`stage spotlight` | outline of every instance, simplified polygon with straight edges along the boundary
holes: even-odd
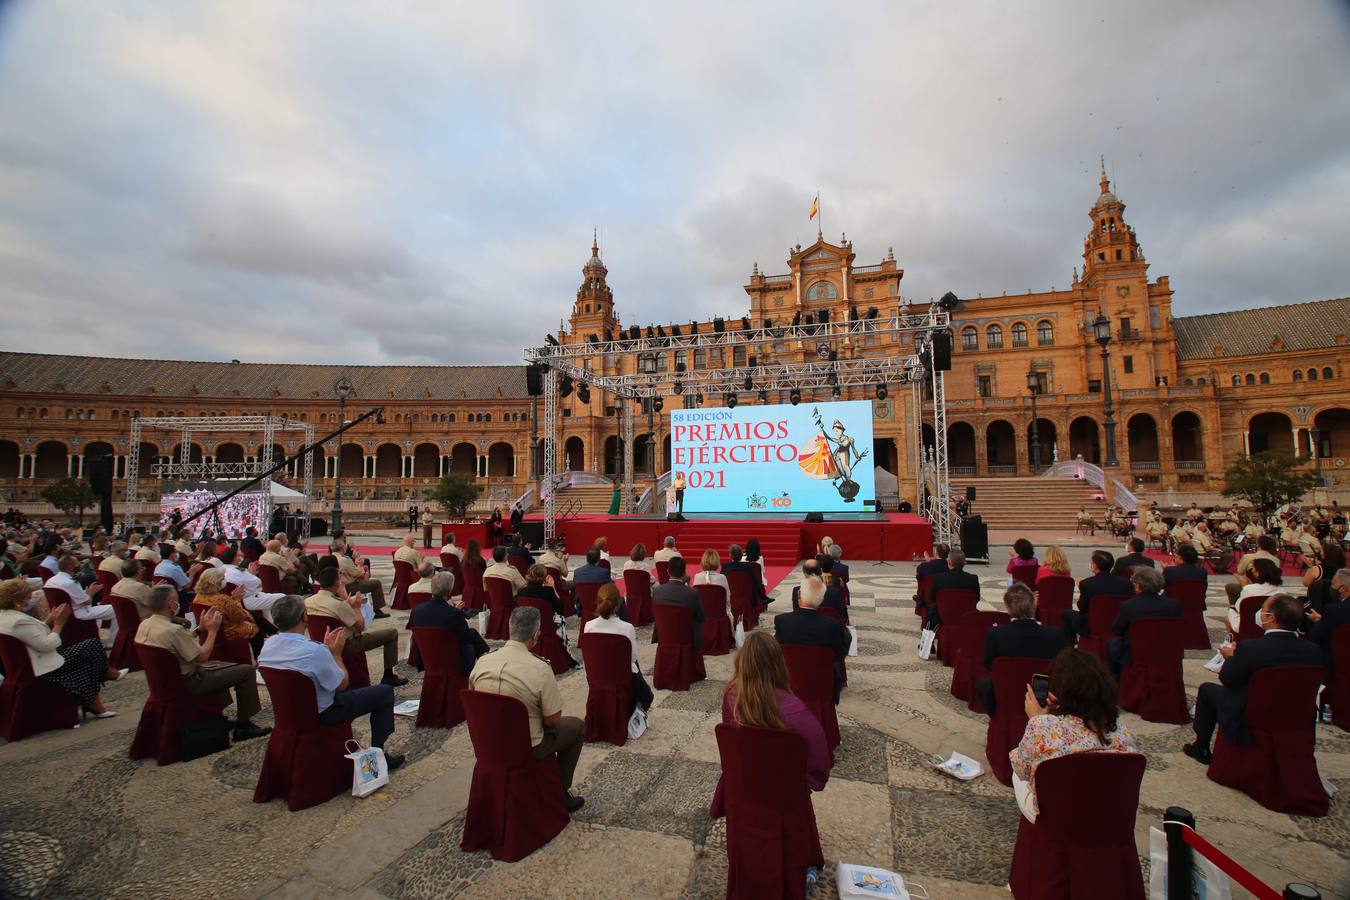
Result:
[[[748,358],[748,365],[752,368],[758,367],[758,360],[756,355],[752,354]]]
[[[829,361],[832,363],[837,362],[838,358],[838,352],[835,350],[830,350],[829,353]]]
[[[751,324],[750,320],[747,316],[743,316],[741,320],[742,324],[742,329],[747,331],[751,329]]]
[[[713,329],[715,333],[723,333],[725,330],[725,321],[720,317],[714,317],[713,322]]]
[[[801,322],[802,316],[800,310],[794,314],[794,316],[790,324],[794,327],[798,326]]]
[[[826,309],[821,309],[818,314],[817,319],[820,324],[829,324],[829,311]]]
[[[881,400],[887,399],[888,393],[887,385],[884,383],[880,383],[876,386],[875,393],[876,399]]]
[[[832,390],[832,397],[836,400],[840,399],[841,394],[841,389],[837,384]]]
[[[675,371],[678,373],[682,373],[686,371],[686,364],[683,362],[676,362],[675,367]]]
[[[770,318],[766,318],[764,321],[764,329],[769,330],[773,329],[773,320]]]
[[[610,342],[614,341],[614,336],[612,330],[608,329],[603,329],[604,338],[605,342]]]
[[[808,313],[804,318],[804,325],[810,326],[814,324],[815,320],[813,315]]]
[[[797,389],[790,390],[789,399],[791,405],[796,406],[801,402],[801,392]]]
[[[747,375],[744,379],[743,386],[745,391],[749,391],[753,389],[753,382],[751,376]]]
[[[546,334],[545,340],[547,345],[552,346],[560,346],[559,341],[551,334]]]
[[[656,330],[657,332],[657,336],[661,338],[665,338],[666,334],[662,326],[657,326]]]
[[[691,321],[690,326],[690,335],[698,335],[698,323],[695,321]]]
[[[573,380],[570,376],[564,375],[562,378],[559,388],[559,397],[567,397],[574,391],[574,384]]]
[[[672,336],[677,337],[683,336],[682,335],[680,328],[678,324],[672,324]]]
[[[583,384],[577,389],[577,397],[580,402],[587,405],[591,399],[589,385]]]
[[[865,316],[866,319],[871,320],[877,318],[879,311],[877,307],[873,306],[866,311]]]
[[[658,413],[662,412],[664,405],[664,400],[660,397],[656,397],[653,403],[654,411]]]
[[[374,424],[379,425],[383,425],[386,421],[382,410],[374,415]]]
[[[761,404],[767,403],[767,391],[761,389],[758,394],[758,399]]]
[[[673,386],[673,390],[676,395],[680,395],[683,394],[684,386],[682,381],[676,380]]]
[[[598,335],[589,332],[586,336],[586,341],[589,343],[598,343],[599,339]]]
[[[938,301],[938,305],[941,310],[949,313],[963,308],[963,303],[954,293],[949,291],[942,296]]]
[[[700,393],[696,396],[695,405],[702,406],[704,402],[704,395]]]
[[[646,337],[650,339],[655,337],[653,328],[649,325],[646,330]]]
[[[849,312],[849,321],[857,321],[859,317],[857,307],[851,303],[848,308]]]
[[[727,408],[734,409],[738,404],[738,395],[733,392],[726,395],[725,404]]]

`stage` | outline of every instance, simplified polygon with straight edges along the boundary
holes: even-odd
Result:
[[[726,559],[727,547],[734,542],[743,545],[752,537],[758,539],[767,563],[789,566],[814,553],[821,538],[828,536],[843,546],[845,561],[909,561],[926,556],[932,547],[932,525],[924,518],[911,514],[892,513],[863,517],[844,514],[822,522],[806,523],[803,516],[692,514],[680,523],[646,516],[586,514],[556,520],[557,533],[565,539],[569,554],[581,554],[599,537],[607,537],[609,554],[617,560],[627,557],[635,543],[645,543],[649,558],[668,536],[674,536],[684,556],[692,562],[703,549],[714,548]]]

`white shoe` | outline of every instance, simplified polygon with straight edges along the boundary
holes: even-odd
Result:
[[[129,667],[118,670],[118,671],[116,676],[110,680],[116,681],[120,680],[126,676],[130,671]]]

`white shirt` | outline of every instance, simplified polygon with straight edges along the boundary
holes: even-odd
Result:
[[[244,585],[246,596],[252,596],[258,593],[262,587],[261,580],[255,575],[236,565],[224,566],[225,578],[227,583],[233,585]]]
[[[60,572],[58,560],[52,556],[46,556],[39,565],[55,575]]]
[[[715,585],[721,587],[729,599],[729,584],[726,578],[722,573],[715,571],[706,571],[702,570],[696,574],[692,580],[692,585],[706,584]]]
[[[654,561],[659,562],[663,561],[667,562],[673,557],[682,555],[678,549],[672,548],[668,548],[664,547],[657,549],[653,556]]]
[[[82,586],[69,574],[65,572],[57,572],[44,584],[44,588],[50,588],[62,590],[69,596],[73,611],[77,611],[82,607],[88,607],[90,599]]]
[[[439,552],[441,554],[445,554],[449,553],[454,555],[458,558],[462,560],[463,554],[463,550],[453,543],[442,545]]]
[[[621,572],[625,572],[631,570],[637,570],[652,573],[654,568],[651,562],[647,560],[637,561],[629,559],[623,565]]]
[[[584,633],[601,633],[622,635],[629,639],[632,650],[632,671],[639,672],[638,649],[635,627],[630,623],[621,620],[617,613],[607,619],[596,617],[587,622],[584,629]]]

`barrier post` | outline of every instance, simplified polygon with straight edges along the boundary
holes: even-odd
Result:
[[[1321,900],[1321,894],[1313,887],[1300,883],[1289,883],[1284,890],[1282,896],[1285,900]]]
[[[1166,836],[1168,853],[1167,884],[1167,896],[1173,900],[1187,900],[1193,894],[1192,877],[1193,866],[1192,849],[1183,838],[1183,827],[1195,828],[1195,817],[1186,809],[1179,807],[1168,807],[1164,814],[1164,828]]]

